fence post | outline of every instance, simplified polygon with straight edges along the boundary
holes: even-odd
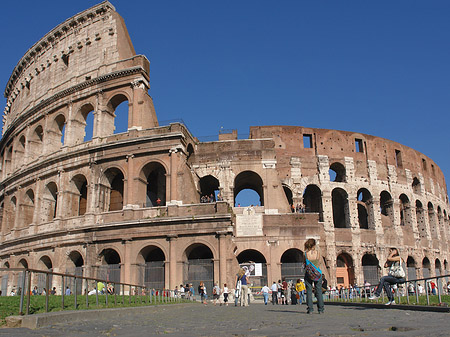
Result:
[[[24,295],[26,290],[25,288],[26,276],[27,270],[24,270],[23,272],[22,281],[22,285],[21,283],[22,289],[20,296],[20,303],[19,314],[22,315],[23,315],[23,309],[24,299]]]
[[[106,307],[108,307],[108,290],[106,286]]]
[[[61,297],[62,309],[64,309],[64,301],[65,291],[65,287],[64,276],[62,276],[62,284]]]
[[[114,297],[114,303],[115,307],[117,305],[117,301],[116,297],[117,293],[116,288],[116,283],[113,283]]]
[[[48,307],[49,291],[49,276],[48,272],[45,273],[46,277],[46,286],[45,303],[45,309],[47,313],[48,311]]]
[[[85,289],[86,305],[86,310],[89,306],[89,300],[88,295],[89,297],[88,292],[89,294],[88,285],[88,279],[85,279],[86,283],[85,281]]]
[[[430,303],[429,299],[428,286],[428,280],[425,280],[425,289],[426,295],[427,305],[431,304]]]
[[[129,303],[131,306],[131,289],[132,291],[131,285],[129,285]]]
[[[437,291],[438,295],[438,299],[439,303],[443,302],[441,300],[441,291],[440,278],[437,277],[436,280]]]
[[[98,283],[96,280],[95,284],[96,296],[96,303],[97,307],[99,306],[98,291]]]
[[[418,290],[417,281],[415,281],[415,288],[416,302],[417,306],[419,303],[419,295]]]
[[[124,305],[125,301],[125,296],[124,294],[125,290],[125,286],[124,284],[122,285],[123,284],[119,285],[122,287],[122,305]]]
[[[27,300],[26,315],[30,314],[29,313],[30,302],[31,292],[31,271],[28,271],[28,285]]]
[[[75,297],[74,298],[74,302],[75,310],[77,310],[77,279],[75,276],[74,281],[74,293]]]

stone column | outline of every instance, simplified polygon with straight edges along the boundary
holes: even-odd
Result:
[[[216,232],[217,236],[219,249],[219,286],[223,285],[226,281],[227,260],[226,257],[226,242],[227,232],[220,231],[222,232]]]
[[[176,235],[169,235],[165,238],[169,243],[169,278],[168,283],[166,280],[166,286],[168,285],[170,289],[174,289],[177,284],[176,273],[177,262],[176,257],[176,244],[178,236]]]
[[[135,203],[135,197],[133,194],[133,180],[131,177],[135,176],[134,171],[134,154],[130,154],[126,156],[126,157],[128,169],[128,174],[127,174],[124,182],[127,186],[124,186],[124,196],[123,205],[127,205],[127,208],[131,208],[131,205]]]

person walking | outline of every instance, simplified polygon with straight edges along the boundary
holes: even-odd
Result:
[[[271,287],[272,293],[272,303],[273,305],[278,304],[278,287],[276,282],[274,281]]]
[[[198,287],[198,291],[200,295],[201,299],[201,302],[206,305],[207,303],[206,301],[207,297],[206,292],[206,288],[203,281],[201,281]]]
[[[312,290],[313,284],[317,290],[320,290],[316,292],[318,313],[320,314],[324,312],[324,308],[323,295],[321,290],[322,288],[322,280],[323,276],[321,270],[319,269],[320,253],[318,248],[316,245],[316,240],[311,238],[306,241],[304,245],[305,251],[305,258],[307,271],[305,274],[306,298],[307,306],[307,313],[309,314],[313,313],[313,307]],[[310,265],[308,268],[308,264]]]
[[[302,280],[301,279],[297,279],[296,285],[295,285],[298,296],[299,303],[300,305],[303,303],[304,299],[305,286]]]
[[[224,303],[227,307],[228,305],[228,296],[229,292],[226,282],[223,287],[223,292],[222,290],[224,301]]]
[[[263,296],[264,300],[264,304],[266,305],[268,304],[268,300],[270,288],[266,285],[264,285],[261,290],[261,292]]]
[[[389,272],[387,276],[384,276],[380,279],[380,283],[371,297],[368,298],[371,300],[375,300],[379,298],[383,289],[384,289],[389,300],[385,305],[390,305],[395,304],[394,296],[391,287],[391,285],[402,283],[406,281],[405,277],[405,273],[401,265],[402,261],[397,248],[390,248],[388,257],[384,265],[385,268],[389,268]]]
[[[248,277],[246,274],[244,269],[242,268],[241,267],[238,273],[238,283],[240,280],[241,284],[240,303],[241,306],[248,306],[248,301],[247,297],[248,289]]]

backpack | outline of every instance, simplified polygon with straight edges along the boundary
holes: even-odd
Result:
[[[215,286],[212,291],[213,295],[217,295],[217,291]]]

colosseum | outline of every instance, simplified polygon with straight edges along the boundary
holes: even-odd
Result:
[[[252,283],[257,286],[282,278],[295,279],[304,275],[302,247],[308,238],[317,238],[330,286],[377,281],[390,246],[399,247],[410,279],[448,273],[450,211],[444,175],[432,159],[413,149],[389,140],[360,133],[295,126],[251,126],[248,139],[239,139],[236,131],[219,133],[216,141],[200,142],[183,123],[159,124],[149,89],[149,61],[145,56],[136,54],[124,22],[111,3],[105,1],[66,20],[35,43],[19,61],[13,70],[4,92],[7,101],[3,116],[3,134],[0,144],[0,204],[1,210],[0,263],[2,268],[29,268],[96,277],[159,288],[203,281],[210,287],[214,281],[232,284],[239,264],[252,263],[255,267]],[[122,102],[128,107],[128,126],[125,132],[117,132],[116,109]],[[20,283],[20,274],[2,273],[2,293],[7,294]],[[258,194],[259,202],[253,205],[237,205],[236,196],[246,189]],[[33,285],[43,286],[42,279],[33,276]],[[60,278],[53,278],[53,286],[60,286]]]

